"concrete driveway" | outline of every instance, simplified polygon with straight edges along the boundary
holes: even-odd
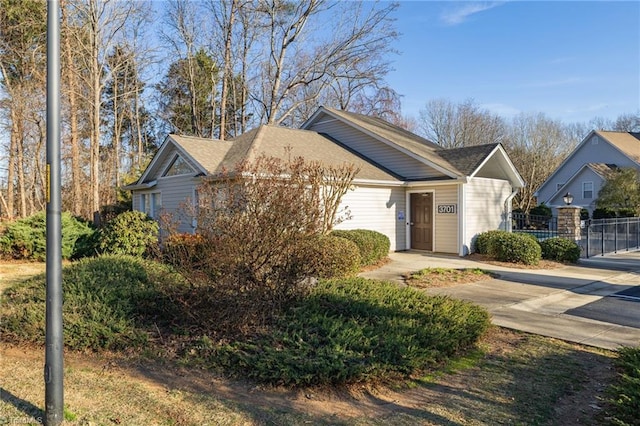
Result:
[[[623,346],[640,346],[640,252],[624,252],[581,260],[578,265],[568,266],[556,269],[522,269],[508,268],[472,261],[464,258],[411,251],[392,253],[390,263],[374,271],[365,272],[360,275],[369,278],[392,280],[403,283],[403,274],[428,267],[471,268],[477,267],[497,273],[499,278],[476,283],[427,290],[435,294],[446,294],[456,298],[465,299],[486,307],[490,312],[495,325],[602,348],[613,349]]]

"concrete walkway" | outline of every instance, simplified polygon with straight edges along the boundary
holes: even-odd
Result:
[[[362,273],[363,277],[388,280],[404,283],[403,274],[429,267],[464,268],[479,268],[497,273],[498,278],[471,284],[461,284],[450,287],[429,289],[429,293],[444,294],[474,302],[487,308],[495,325],[606,349],[613,349],[623,346],[640,346],[640,290],[640,262],[640,252],[627,252],[581,260],[579,264],[555,269],[517,269],[476,262],[465,258],[414,251],[391,253],[391,262],[376,270]],[[616,294],[624,291],[628,296]]]

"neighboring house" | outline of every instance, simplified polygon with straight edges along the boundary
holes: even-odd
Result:
[[[588,209],[590,215],[592,215],[600,189],[607,179],[608,174],[615,169],[632,167],[640,170],[640,133],[601,131],[592,131],[583,140],[538,189],[535,194],[539,203],[544,203],[553,209],[555,216],[557,207],[564,205],[563,196],[568,192],[572,194],[574,198],[573,205]]]
[[[277,157],[289,155],[336,165],[351,163],[360,168],[354,180],[354,189],[343,197],[342,204],[349,207],[352,218],[339,224],[338,229],[372,229],[388,235],[393,251],[416,249],[465,255],[471,251],[472,241],[478,233],[495,229],[510,230],[511,200],[524,183],[502,146],[494,144],[447,150],[419,136],[377,118],[322,107],[299,129],[265,125],[230,140],[224,141],[169,135],[137,182],[125,188],[133,191],[133,208],[157,217],[160,210],[174,212],[188,199],[196,199],[196,189],[201,176],[214,176],[243,160],[251,160],[262,154]],[[192,232],[197,224],[185,219],[180,226],[181,232]]]

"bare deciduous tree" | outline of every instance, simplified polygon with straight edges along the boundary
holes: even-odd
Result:
[[[553,120],[542,114],[521,114],[513,119],[505,145],[510,157],[524,179],[526,184],[519,192],[514,199],[514,206],[527,212],[536,205],[535,192],[563,160],[574,146],[574,141],[569,134],[565,125],[559,121]]]
[[[420,111],[420,117],[419,126],[424,136],[445,148],[456,148],[474,145],[503,142],[507,128],[506,124],[502,118],[479,106],[472,99],[457,104],[445,99],[436,99],[427,102],[425,109]]]

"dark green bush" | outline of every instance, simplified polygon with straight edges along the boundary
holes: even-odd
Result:
[[[616,213],[613,209],[607,208],[596,208],[593,212],[592,218],[595,219],[615,218],[616,217]]]
[[[475,243],[475,252],[485,255],[489,253],[489,249],[492,244],[492,241],[507,231],[496,230],[492,230],[481,233],[476,236]]]
[[[583,220],[587,220],[590,218],[589,211],[589,210],[585,208],[581,208],[580,213],[580,219]]]
[[[84,259],[64,268],[63,279],[64,302],[63,306],[65,347],[72,350],[109,350],[139,348],[147,343],[147,336],[158,326],[174,321],[182,316],[177,309],[160,290],[165,286],[170,288],[182,285],[180,277],[161,264],[132,257],[108,255],[89,259]],[[44,335],[45,323],[45,276],[41,275],[12,286],[4,292],[2,304],[0,330],[3,340],[40,344]]]
[[[608,414],[611,419],[611,424],[623,426],[638,425],[638,413],[640,413],[640,347],[624,347],[618,350],[618,357],[615,362],[617,368],[619,373],[614,383],[607,389],[608,401],[612,408]]]
[[[553,216],[552,211],[550,207],[543,203],[539,205],[538,205],[533,208],[530,209],[529,214],[531,215],[542,216],[546,218],[550,218]]]
[[[358,246],[351,240],[333,235],[327,235],[314,237],[309,240],[309,244],[305,259],[300,260],[312,267],[309,273],[313,276],[320,278],[341,278],[355,275],[360,270],[361,260],[361,256]]]
[[[118,215],[107,224],[100,232],[100,250],[106,254],[115,254],[137,256],[142,256],[157,247],[159,228],[158,223],[144,213],[139,211],[129,211]]]
[[[619,217],[634,217],[637,215],[637,211],[632,208],[620,208],[618,209],[608,208],[596,208],[593,213],[593,219],[603,219]]]
[[[581,253],[579,245],[574,241],[564,238],[554,237],[539,242],[541,250],[542,259],[566,262],[576,263],[580,257],[580,253]]]
[[[537,240],[528,235],[517,233],[503,232],[491,241],[488,253],[488,255],[499,261],[532,265],[538,264],[541,258],[541,248]]]
[[[345,238],[354,242],[357,246],[360,252],[362,266],[366,266],[375,264],[381,260],[388,256],[390,248],[390,241],[387,236],[377,231],[360,229],[354,230],[334,230],[331,234],[335,236]]]
[[[217,347],[199,345],[192,350],[193,356],[206,358],[211,366],[221,367],[238,375],[263,382],[293,386],[352,383],[398,376],[406,377],[429,368],[455,354],[471,348],[491,324],[486,310],[471,303],[442,296],[430,296],[411,288],[400,288],[394,283],[354,278],[346,280],[321,281],[309,297],[302,299],[283,314],[274,326],[248,340],[224,344]]]
[[[0,251],[4,256],[16,259],[28,259],[42,261],[46,258],[46,212],[41,212],[32,216],[9,223],[0,238]],[[88,222],[76,218],[67,212],[63,212],[60,217],[62,240],[61,255],[63,259],[74,259],[95,254],[95,231]]]

